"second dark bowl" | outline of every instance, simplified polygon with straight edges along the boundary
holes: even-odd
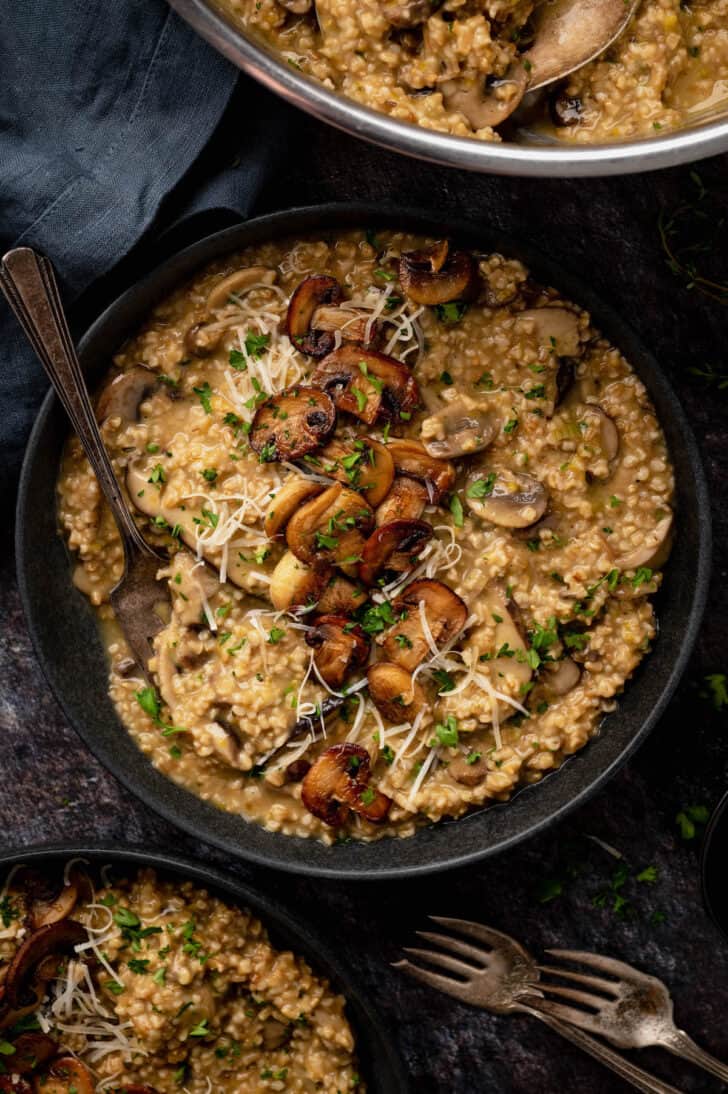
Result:
[[[710,514],[706,485],[695,441],[682,409],[658,365],[627,325],[574,277],[523,246],[468,224],[449,221],[421,212],[334,205],[293,210],[262,217],[203,239],[178,254],[123,294],[94,324],[80,344],[80,357],[91,385],[108,369],[112,354],[162,297],[212,259],[270,239],[346,229],[395,227],[438,236],[446,235],[467,245],[522,258],[539,281],[553,285],[590,311],[597,327],[624,353],[644,383],[657,410],[675,466],[678,533],[657,605],[661,631],[654,647],[596,737],[584,749],[539,784],[520,791],[509,803],[493,806],[462,819],[422,828],[413,838],[326,846],[318,842],[274,833],[211,806],[157,772],[122,726],[107,692],[107,663],[94,612],[71,581],[71,562],[57,527],[55,490],[61,449],[69,427],[59,403],[51,393],[45,400],[28,445],[18,500],[16,543],[20,589],[33,642],[47,678],[66,715],[91,750],[131,791],[171,822],[234,855],[268,866],[296,872],[352,879],[403,877],[462,865],[506,849],[558,820],[605,784],[657,724],[688,661],[702,618],[710,569]]]

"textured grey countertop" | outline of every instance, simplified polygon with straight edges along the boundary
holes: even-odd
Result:
[[[690,416],[704,456],[714,502],[716,558],[707,618],[693,662],[668,712],[646,745],[600,794],[558,826],[497,860],[446,875],[402,883],[338,884],[289,877],[235,863],[171,828],[124,791],[84,748],[49,693],[29,642],[15,583],[9,520],[5,522],[0,585],[0,724],[3,778],[0,782],[0,832],[4,849],[46,841],[95,839],[171,849],[215,861],[314,920],[351,967],[393,1031],[418,1094],[552,1094],[565,1088],[610,1094],[628,1088],[530,1018],[486,1016],[409,982],[388,967],[428,912],[476,918],[510,932],[537,950],[550,945],[598,950],[627,960],[665,979],[675,997],[677,1021],[708,1049],[728,1060],[728,945],[703,911],[699,886],[699,838],[684,840],[674,819],[684,806],[715,805],[725,786],[726,713],[702,695],[705,675],[728,670],[728,601],[723,544],[728,528],[728,458],[724,432],[728,392],[690,371],[725,367],[728,307],[686,287],[667,269],[657,227],[658,209],[672,210],[700,195],[698,182],[686,168],[638,178],[544,182],[471,176],[397,158],[298,117],[285,173],[267,189],[259,211],[319,201],[357,199],[418,205],[488,224],[531,243],[579,273],[634,326],[664,366]],[[684,1091],[717,1093],[721,1084],[655,1050],[632,1055]],[[726,157],[698,165],[697,172],[726,217]],[[725,255],[726,227],[715,226],[716,247]],[[607,843],[624,857],[617,861],[590,836]],[[654,881],[636,879],[648,866],[655,866]]]

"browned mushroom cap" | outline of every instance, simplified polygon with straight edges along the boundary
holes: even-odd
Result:
[[[394,478],[394,462],[386,446],[374,440],[358,438],[348,440],[334,438],[315,456],[309,458],[306,463],[314,469],[343,483],[364,494],[369,504],[375,507],[388,494]]]
[[[65,919],[44,927],[28,936],[18,949],[8,967],[3,1000],[13,1010],[22,1004],[24,991],[29,982],[34,971],[42,960],[52,953],[67,952],[87,938],[87,933],[82,925],[72,920]]]
[[[329,747],[320,755],[304,778],[302,785],[302,800],[305,807],[314,815],[332,827],[339,827],[346,821],[350,808],[374,823],[384,821],[391,804],[390,799],[369,785],[370,759],[367,750],[356,744],[344,743]]]
[[[298,459],[319,447],[334,428],[336,419],[334,404],[325,392],[316,387],[293,387],[268,398],[257,410],[250,430],[250,445],[259,455],[261,462]]]
[[[277,271],[271,268],[263,266],[254,266],[242,268],[224,277],[213,286],[208,295],[206,302],[206,311],[212,311],[225,306],[229,302],[231,297],[247,291],[256,285],[270,286],[277,280]]]
[[[320,483],[294,475],[290,477],[271,499],[270,506],[265,515],[263,522],[264,531],[268,537],[273,538],[282,532],[291,516],[305,500],[322,492],[324,486]]]
[[[11,1029],[18,1026],[21,1021],[37,1011],[43,1001],[45,990],[42,980],[51,978],[41,977],[39,971],[47,962],[41,962],[35,976],[35,982],[28,985],[22,1005],[15,1007],[10,1007],[7,1002],[5,986],[0,984],[0,1031]]]
[[[451,459],[473,454],[484,449],[492,442],[499,431],[499,426],[492,415],[483,411],[470,411],[462,401],[454,401],[445,409],[425,420],[422,430],[422,437],[424,446],[429,455],[443,459]]]
[[[465,495],[467,505],[481,518],[500,526],[510,528],[525,528],[539,520],[546,511],[548,496],[545,488],[539,480],[522,472],[503,469],[495,473],[485,473],[481,470],[475,472],[468,477]]]
[[[30,913],[30,925],[34,931],[64,919],[71,914],[79,898],[79,893],[84,889],[88,890],[89,886],[88,879],[75,866],[70,872],[67,880],[62,880],[60,888],[51,897],[48,893],[45,898],[40,894],[33,900]]]
[[[470,299],[477,288],[477,266],[473,255],[463,251],[450,252],[447,242],[438,242],[429,249],[403,253],[400,258],[399,276],[403,289],[410,299],[419,304],[432,306],[458,300]]]
[[[12,1055],[11,1067],[13,1072],[22,1075],[31,1073],[44,1065],[55,1056],[58,1050],[57,1043],[50,1037],[42,1033],[32,1032],[26,1032],[15,1038],[12,1043],[15,1051]]]
[[[372,700],[380,712],[388,721],[397,724],[407,721],[412,722],[420,710],[425,706],[426,700],[425,694],[419,683],[412,680],[411,673],[399,665],[391,662],[381,661],[370,666],[367,673],[369,693]]]
[[[373,523],[373,512],[362,496],[336,483],[317,497],[304,504],[293,516],[287,525],[286,536],[289,548],[299,559],[310,564],[320,564],[338,565],[353,574],[365,539]]]
[[[488,774],[487,760],[481,755],[474,751],[467,756],[460,755],[448,763],[447,773],[458,782],[466,786],[475,786],[483,782]]]
[[[329,581],[332,571],[323,567],[313,567],[302,561],[289,550],[284,553],[273,571],[269,588],[269,596],[274,607],[278,610],[284,610],[308,607],[317,604]]]
[[[438,650],[448,643],[463,627],[467,619],[467,607],[460,597],[446,585],[438,581],[425,579],[413,582],[392,602],[391,609],[397,621],[390,628],[382,644],[383,651],[388,659],[411,671],[426,658],[434,656],[435,652],[425,632],[422,619],[422,613],[433,641]]]
[[[527,87],[528,75],[522,62],[514,61],[503,76],[483,78],[481,74],[474,76],[463,76],[442,82],[439,87],[447,111],[459,111],[476,131],[484,128],[497,126],[512,114],[523,98]]]
[[[518,318],[530,320],[538,342],[558,356],[571,357],[579,356],[581,352],[581,342],[578,313],[562,306],[543,306],[524,310],[518,313]]]
[[[347,675],[364,664],[368,658],[370,647],[370,641],[359,626],[353,623],[346,616],[326,615],[317,618],[312,628],[305,633],[306,644],[315,649],[314,662],[320,675],[329,687],[338,688],[342,685]]]
[[[328,355],[317,367],[310,379],[312,383],[330,393],[337,408],[350,414],[371,425],[378,416],[396,420],[401,414],[410,414],[420,403],[419,387],[407,366],[392,357],[352,343],[346,343]]]
[[[138,365],[129,370],[115,375],[102,389],[96,401],[96,418],[101,422],[110,417],[118,417],[125,422],[133,422],[137,420],[140,403],[153,391],[158,382],[158,374],[142,365]]]
[[[94,1094],[94,1083],[90,1073],[84,1064],[78,1059],[68,1056],[60,1059],[52,1064],[48,1072],[34,1079],[34,1089],[40,1094]]]
[[[387,446],[393,459],[395,468],[399,474],[413,477],[423,482],[427,488],[430,501],[435,504],[439,503],[443,495],[449,492],[455,483],[456,471],[452,464],[444,460],[431,456],[422,444],[414,440],[391,439]]]
[[[318,610],[325,614],[333,614],[350,615],[365,602],[367,594],[363,588],[340,574],[335,573],[328,580],[318,600]]]
[[[381,573],[390,570],[405,572],[413,567],[417,557],[425,544],[433,536],[433,528],[429,523],[418,520],[395,520],[376,529],[364,543],[358,568],[358,575],[361,582],[368,586],[374,585]]]
[[[217,350],[220,345],[223,334],[223,328],[215,328],[208,324],[199,322],[192,325],[187,331],[184,337],[184,345],[186,350],[190,355],[200,358],[208,357]]]
[[[402,475],[396,476],[389,492],[384,500],[378,507],[375,514],[376,524],[380,526],[396,519],[415,520],[419,519],[427,504],[429,499],[427,488],[424,484],[414,479]]]
[[[292,343],[303,353],[317,357],[324,356],[334,348],[335,340],[333,332],[313,329],[312,322],[314,314],[321,305],[337,305],[344,299],[341,287],[334,277],[323,275],[315,275],[306,278],[296,289],[290,299],[287,315],[287,333]]]
[[[372,346],[377,341],[379,334],[379,327],[370,310],[345,303],[339,306],[324,305],[316,309],[311,320],[311,327],[318,332],[339,332],[344,340]]]

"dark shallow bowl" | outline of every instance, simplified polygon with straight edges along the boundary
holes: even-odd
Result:
[[[705,830],[701,852],[701,878],[703,898],[707,911],[724,936],[728,939],[728,792],[726,792],[715,808]]]
[[[200,884],[225,900],[250,909],[265,925],[275,946],[299,954],[309,962],[315,972],[326,977],[336,991],[347,999],[347,1014],[356,1038],[358,1059],[369,1090],[374,1094],[407,1094],[408,1088],[405,1071],[373,1006],[351,979],[347,971],[311,927],[275,902],[232,877],[204,864],[176,856],[137,848],[93,845],[51,845],[0,853],[0,882],[8,869],[20,862],[42,868],[80,857],[99,868],[107,863],[124,870],[147,866]]]
[[[72,584],[70,559],[57,527],[55,486],[67,423],[59,402],[49,393],[30,438],[22,474],[17,513],[17,551],[19,583],[31,635],[45,674],[68,719],[99,759],[133,792],[170,821],[233,854],[269,866],[304,873],[353,878],[396,877],[453,867],[499,852],[559,819],[605,783],[656,725],[688,661],[702,617],[710,568],[710,520],[707,490],[694,438],[679,404],[657,363],[616,313],[596,299],[579,280],[523,246],[479,228],[421,212],[379,209],[370,206],[332,205],[271,214],[207,237],[178,254],[120,297],[94,324],[80,343],[80,357],[92,385],[109,366],[112,353],[163,296],[212,258],[273,238],[357,227],[395,227],[455,238],[465,244],[522,258],[540,281],[558,286],[567,296],[590,310],[597,326],[626,355],[645,384],[662,423],[675,466],[678,533],[659,600],[660,633],[653,650],[592,743],[539,784],[523,790],[508,804],[493,806],[461,820],[425,827],[413,838],[326,846],[317,842],[274,833],[208,805],[158,772],[124,729],[107,694],[107,660],[92,608]]]

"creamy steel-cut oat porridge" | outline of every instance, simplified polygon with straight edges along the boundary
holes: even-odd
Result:
[[[170,555],[162,575],[171,600],[149,667],[155,686],[146,685],[115,624],[108,597],[122,567],[121,541],[77,440],[68,444],[59,481],[60,521],[76,561],[75,582],[98,609],[110,651],[110,692],[128,732],[161,771],[207,801],[281,833],[333,839],[412,835],[419,825],[507,799],[519,786],[536,782],[589,742],[656,635],[652,602],[671,543],[673,476],[664,438],[644,387],[620,352],[594,329],[586,312],[532,280],[521,262],[397,232],[348,232],[318,238],[269,243],[218,261],[159,305],[141,330],[121,348],[96,404],[104,439],[145,537]]]
[[[538,83],[529,52],[538,36],[539,13],[546,0],[387,0],[219,0],[217,4],[239,27],[263,37],[289,64],[321,81],[325,86],[400,120],[455,135],[488,140],[513,139],[528,131],[576,142],[599,142],[645,136],[684,125],[701,112],[728,102],[728,0],[644,0],[616,42],[570,77],[529,95],[528,82]]]
[[[257,1094],[280,1091],[295,1094],[363,1094],[365,1086],[358,1073],[352,1031],[344,1011],[345,1002],[294,953],[274,949],[263,926],[253,915],[186,881],[158,876],[151,868],[118,878],[106,868],[94,879],[81,860],[72,860],[58,876],[23,866],[12,869],[0,891],[0,1034],[0,1091],[28,1094]]]

